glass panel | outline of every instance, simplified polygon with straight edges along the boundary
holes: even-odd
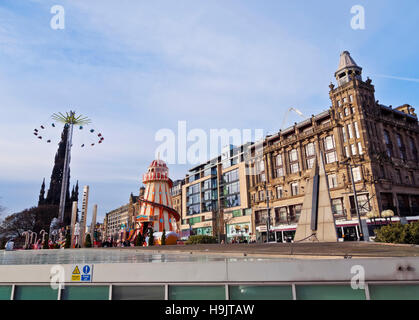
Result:
[[[373,300],[419,300],[419,285],[369,285],[370,299]]]
[[[164,286],[112,286],[112,299],[115,300],[164,300],[165,295],[165,291]]]
[[[11,286],[0,286],[0,300],[10,300],[11,296],[11,292],[12,288]]]
[[[225,300],[225,286],[204,286],[206,287],[198,286],[169,286],[169,300]]]
[[[64,300],[109,300],[109,286],[65,286],[65,288],[62,292],[61,299]]]
[[[300,286],[296,286],[296,290],[297,300],[365,300],[366,298],[364,290],[353,290],[350,285],[302,285]]]
[[[291,300],[293,299],[291,286],[250,286],[242,285],[240,286],[230,286],[229,289],[230,299],[233,300]]]
[[[49,286],[15,286],[14,300],[57,300],[58,298],[58,290],[54,290]]]

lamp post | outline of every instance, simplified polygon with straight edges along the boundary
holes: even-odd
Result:
[[[269,243],[270,235],[270,222],[271,218],[270,213],[269,201],[269,197],[267,188],[267,184],[265,180],[264,186],[265,190],[265,194],[267,205],[267,213],[268,217],[267,222],[267,243]]]
[[[358,219],[358,224],[360,232],[360,240],[364,235],[363,228],[361,223],[361,219],[359,209],[358,202],[357,193],[354,180],[353,173],[353,167],[351,163],[348,161],[350,161],[350,157],[349,159],[341,163],[348,165],[350,171],[352,186],[354,194],[354,198],[355,208]]]

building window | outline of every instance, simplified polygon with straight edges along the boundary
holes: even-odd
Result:
[[[343,204],[343,200],[342,198],[338,198],[336,199],[332,199],[332,213],[337,216],[343,216],[344,214]]]
[[[349,108],[344,108],[344,112],[345,116],[347,116],[351,113],[349,113]]]
[[[396,134],[396,138],[398,146],[400,153],[400,157],[402,160],[406,160],[407,158],[406,153],[406,149],[402,138],[400,134]]]
[[[387,130],[384,130],[384,138],[386,146],[386,149],[388,157],[392,157],[393,155],[393,148],[389,133]]]
[[[290,168],[291,173],[298,173],[299,171],[298,154],[298,153],[297,149],[294,149],[289,152]]]
[[[358,149],[359,155],[363,155],[363,150],[361,142],[358,142]]]
[[[343,125],[342,130],[343,141],[346,142],[347,140],[346,127],[344,126]]]
[[[345,145],[344,150],[345,157],[349,157],[350,156],[349,153],[349,148],[350,147],[346,146]]]
[[[282,156],[283,155],[279,154],[275,157],[275,177],[277,178],[281,177],[285,175]]]
[[[358,123],[356,122],[354,122],[355,134],[355,136],[358,140],[360,137],[359,129],[358,127]]]
[[[324,138],[324,145],[326,161],[327,164],[336,162],[337,160],[337,156],[335,148],[335,144],[334,137],[335,136],[331,135]]]
[[[277,199],[281,199],[283,196],[283,188],[282,186],[278,186],[276,189],[277,193]]]
[[[357,148],[356,144],[352,144],[351,147],[351,152],[353,156],[357,155]]]
[[[362,194],[364,195],[359,195],[357,196],[358,202],[358,207],[360,215],[364,215],[367,214],[370,210],[369,195],[367,194]],[[354,196],[350,196],[351,214],[354,215],[356,214],[355,204],[354,200]]]
[[[302,205],[292,205],[290,206],[289,207],[289,222],[293,223],[297,223],[299,220],[300,215],[301,213]]]
[[[258,192],[259,201],[264,201],[265,199],[265,192],[266,191],[262,190]]]
[[[334,174],[332,174],[328,175],[329,188],[337,188],[338,186],[337,176],[335,172]]]
[[[264,161],[263,159],[259,159],[256,163],[256,167],[257,181],[260,182],[264,182],[266,181],[265,170],[265,166]]]
[[[361,168],[359,167],[355,167],[352,169],[353,179],[354,177],[354,182],[358,182],[362,180],[361,172]]]
[[[305,147],[306,159],[307,165],[307,169],[309,169],[313,168],[314,163],[315,159],[315,153],[316,155],[315,147],[315,143],[313,142],[308,144]]]
[[[352,102],[353,102],[353,95],[349,95],[349,101]]]
[[[276,208],[275,211],[275,218],[276,224],[282,224],[289,223],[288,218],[288,216],[287,207],[283,207],[279,208]]]
[[[298,182],[293,182],[295,183],[291,183],[291,192],[292,196],[295,196],[299,194]]]
[[[349,139],[353,139],[353,137],[352,124],[348,124],[348,131]]]
[[[283,155],[280,154],[276,155],[275,160],[276,166],[279,167],[283,165],[282,156]]]
[[[412,160],[416,161],[417,163],[418,159],[418,156],[415,142],[413,138],[411,137],[409,137],[409,142],[412,155]]]

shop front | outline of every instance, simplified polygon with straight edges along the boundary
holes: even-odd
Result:
[[[230,243],[250,242],[251,230],[251,228],[250,223],[246,222],[248,223],[243,223],[227,224],[227,242]]]

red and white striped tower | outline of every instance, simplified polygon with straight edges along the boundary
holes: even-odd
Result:
[[[147,223],[147,227],[152,226],[154,232],[163,232],[164,229],[167,232],[178,232],[176,225],[176,221],[179,221],[180,215],[173,208],[173,203],[170,191],[173,183],[168,174],[168,168],[165,162],[161,160],[154,160],[148,169],[147,173],[143,175],[143,182],[146,186],[144,195],[144,199],[138,199],[141,204],[138,215],[135,220],[140,223],[142,227]],[[145,231],[143,227],[141,229]]]

